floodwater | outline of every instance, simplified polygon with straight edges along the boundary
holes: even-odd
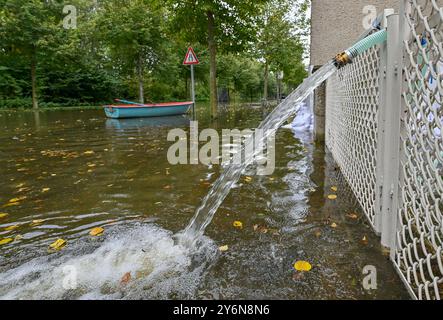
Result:
[[[0,212],[8,214],[0,220],[0,239],[9,238],[14,241],[0,246],[0,299],[329,299],[408,299],[408,295],[344,181],[329,154],[324,153],[324,147],[300,140],[290,125],[279,130],[276,139],[276,171],[271,177],[251,176],[252,180],[243,176],[218,210],[198,248],[185,247],[174,241],[174,234],[184,229],[222,169],[218,166],[190,165],[171,166],[165,154],[172,143],[166,140],[168,131],[173,128],[189,129],[189,118],[183,117],[107,120],[101,110],[68,111],[70,110],[39,112],[0,112]],[[200,129],[255,128],[267,114],[259,108],[228,106],[216,123],[209,120],[206,105],[200,105],[198,116]],[[377,268],[377,290],[367,291],[362,287],[363,270],[368,264]],[[312,270],[304,273],[295,272],[293,265],[298,259],[311,262]],[[49,245],[59,238],[67,239],[67,245],[60,251],[49,251]],[[99,237],[89,236],[89,230],[102,226],[106,231]],[[243,229],[233,227],[233,221],[242,221]],[[337,200],[330,200],[326,197],[332,193],[337,194]],[[219,247],[226,245],[228,250],[220,253]],[[338,187],[337,193],[331,190],[332,185]]]

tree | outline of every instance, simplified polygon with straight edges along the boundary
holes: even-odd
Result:
[[[32,92],[32,102],[33,108],[38,109],[37,69],[41,51],[45,51],[50,45],[48,38],[55,32],[57,21],[54,9],[55,3],[38,0],[3,0],[2,6],[3,8],[0,12],[0,25],[1,51],[5,53],[9,53],[20,56],[27,60],[30,69],[30,73]]]
[[[165,23],[165,13],[160,2],[153,0],[121,0],[117,1],[106,1],[101,8],[100,27],[103,38],[110,49],[110,53],[117,63],[119,68],[124,72],[128,74],[135,74],[138,80],[139,98],[140,103],[144,103],[145,92],[144,87],[145,75],[150,74],[161,59],[166,38],[163,30]]]
[[[296,85],[301,82],[305,75],[304,67],[302,63],[304,50],[303,45],[300,40],[300,36],[297,35],[293,27],[294,23],[290,19],[288,13],[293,12],[294,8],[294,0],[288,0],[284,1],[278,0],[272,0],[265,7],[264,13],[261,17],[259,24],[260,29],[257,44],[257,51],[259,56],[264,62],[264,79],[263,98],[266,102],[268,98],[268,93],[269,75],[270,71],[278,72],[283,71],[289,81]],[[296,4],[300,5],[299,1],[295,1]],[[300,23],[305,23],[302,18]]]
[[[217,69],[216,65],[217,57],[217,51],[228,52],[238,52],[245,51],[255,39],[256,33],[257,17],[261,14],[264,3],[268,0],[228,0],[224,1],[216,0],[169,0],[174,17],[174,29],[182,33],[185,39],[190,42],[206,43],[209,51],[210,73],[209,77],[210,89],[210,103],[212,116],[215,117],[217,113]]]

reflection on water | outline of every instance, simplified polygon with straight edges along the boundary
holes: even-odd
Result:
[[[41,112],[36,124],[34,112],[0,112],[0,212],[9,214],[0,220],[0,239],[13,238],[13,242],[0,246],[0,298],[201,298],[274,298],[287,299],[334,298],[342,299],[407,298],[406,293],[364,219],[351,220],[345,215],[358,209],[355,201],[338,176],[333,163],[320,149],[301,142],[290,127],[280,130],[276,142],[276,171],[272,177],[253,177],[252,181],[241,179],[236,188],[224,201],[196,252],[173,243],[172,235],[186,226],[195,209],[219,174],[220,168],[201,165],[170,166],[166,158],[167,150],[171,143],[165,140],[171,126],[159,119],[131,119],[136,121],[107,121],[101,110]],[[262,111],[238,107],[223,114],[215,123],[211,123],[204,108],[198,108],[199,129],[211,126],[219,130],[226,128],[254,128],[263,118]],[[371,294],[361,288],[362,270],[367,263],[376,266],[379,272],[379,289]],[[295,260],[309,260],[315,268],[300,278],[291,267]],[[78,289],[65,290],[63,280],[71,265],[77,271]],[[67,239],[67,246],[59,252],[49,254],[48,245],[59,238]],[[333,184],[339,186],[338,201],[331,202],[325,198]],[[88,231],[97,226],[105,227],[104,236],[91,238]],[[187,128],[189,119],[176,117],[173,127]],[[243,229],[235,229],[232,225],[235,220],[243,221]],[[228,244],[229,251],[220,254],[217,247]],[[129,273],[130,281],[120,281]],[[369,243],[360,242],[366,234]],[[338,228],[330,228],[333,221]]]
[[[140,118],[118,119],[106,119],[106,127],[110,129],[115,129],[122,130],[138,128],[149,127],[156,127],[179,128],[189,126],[190,122],[190,118],[187,116],[171,116],[167,117],[162,117]]]

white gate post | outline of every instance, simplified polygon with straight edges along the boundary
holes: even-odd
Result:
[[[377,143],[376,148],[377,152],[376,163],[376,186],[374,210],[375,217],[374,224],[374,230],[379,236],[381,233],[381,228],[382,222],[381,213],[383,186],[384,165],[383,161],[385,142],[385,124],[386,118],[385,110],[387,94],[386,86],[387,82],[386,76],[387,74],[388,45],[385,41],[380,47],[379,51],[380,61],[379,67],[380,71],[379,80],[379,107],[377,123]],[[387,17],[394,14],[394,9],[385,9],[381,21],[381,28],[387,28]]]
[[[388,30],[387,43],[386,89],[386,98],[383,105],[381,105],[381,110],[384,114],[384,145],[382,150],[383,154],[383,176],[381,218],[381,241],[382,245],[389,248],[393,248],[395,236],[395,221],[398,210],[398,188],[400,160],[400,128],[401,106],[402,66],[401,52],[402,42],[402,38],[399,31],[399,14],[394,14],[387,17]]]

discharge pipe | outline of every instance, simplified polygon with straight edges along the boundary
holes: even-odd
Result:
[[[374,33],[359,41],[351,47],[343,52],[337,55],[334,59],[334,65],[339,69],[351,62],[358,56],[371,48],[376,45],[381,44],[387,40],[387,30],[386,29]]]

